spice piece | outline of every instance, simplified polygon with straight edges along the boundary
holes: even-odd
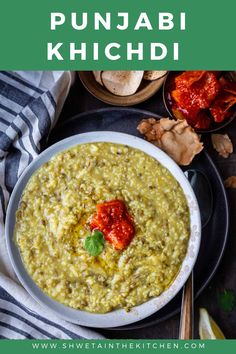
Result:
[[[236,176],[231,176],[227,178],[224,182],[225,187],[228,188],[236,188]]]
[[[221,156],[224,158],[228,158],[229,156],[233,151],[233,145],[228,135],[226,134],[211,134],[211,136],[212,144],[214,148],[219,154]]]

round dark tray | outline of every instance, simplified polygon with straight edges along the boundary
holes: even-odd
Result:
[[[202,238],[201,245],[197,261],[194,270],[194,276],[195,298],[199,296],[217,270],[225,248],[227,238],[229,221],[228,203],[223,183],[215,165],[207,153],[204,151],[197,156],[188,168],[197,169],[204,172],[211,184],[214,198],[212,216],[208,224],[202,231]],[[141,119],[148,117],[152,117],[161,118],[153,113],[139,109],[121,108],[105,108],[86,112],[78,115],[57,126],[52,132],[49,138],[48,145],[50,145],[69,136],[90,131],[116,131],[131,134],[141,137],[136,128]],[[176,314],[180,310],[182,290],[180,291],[173,300],[155,314],[143,320],[127,326],[116,328],[111,328],[112,331],[119,330],[137,329],[154,325]]]

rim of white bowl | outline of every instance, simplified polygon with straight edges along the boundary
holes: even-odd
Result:
[[[181,289],[188,278],[193,268],[197,258],[200,246],[201,236],[201,226],[200,213],[196,197],[189,182],[180,168],[167,154],[152,144],[138,137],[127,134],[109,131],[98,131],[88,133],[78,134],[62,140],[56,143],[45,150],[35,159],[31,163],[22,174],[17,182],[13,191],[7,208],[5,234],[8,253],[14,270],[21,283],[31,296],[40,304],[61,318],[70,322],[90,327],[103,328],[123,326],[139,321],[147,317],[156,312],[166,305]],[[160,296],[153,298],[142,304],[134,307],[129,313],[122,309],[115,310],[104,314],[98,314],[74,309],[66,306],[47,296],[34,282],[24,267],[19,250],[14,240],[15,214],[23,191],[28,181],[32,175],[38,168],[57,154],[70,148],[77,145],[97,142],[108,142],[116,144],[128,145],[133,148],[140,150],[153,157],[163,165],[175,178],[179,183],[186,197],[190,211],[190,235],[187,252],[179,272],[169,288],[164,291]]]

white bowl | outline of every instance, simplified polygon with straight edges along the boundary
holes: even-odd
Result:
[[[59,142],[50,147],[39,155],[28,167],[21,176],[17,183],[11,196],[7,211],[6,222],[6,240],[8,252],[14,269],[20,281],[25,288],[32,296],[36,300],[41,304],[53,311],[60,317],[71,322],[85,326],[103,328],[121,326],[139,321],[158,311],[170,301],[179,291],[183,286],[190,274],[196,261],[200,245],[201,233],[201,227],[199,207],[194,193],[187,179],[182,171],[176,163],[165,153],[153,145],[140,138],[126,134],[113,132],[102,131],[75,135]],[[107,142],[125,144],[129,146],[140,150],[153,157],[166,167],[179,183],[182,188],[188,203],[190,214],[190,224],[191,230],[187,253],[182,264],[180,271],[170,287],[159,296],[133,308],[130,312],[120,309],[104,314],[96,314],[74,309],[59,303],[46,295],[34,282],[24,267],[19,250],[13,239],[15,223],[15,216],[22,193],[32,174],[43,164],[49,160],[56,154],[73,146],[92,142]]]

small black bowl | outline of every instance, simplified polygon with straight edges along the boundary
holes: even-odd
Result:
[[[172,119],[177,119],[172,111],[172,110],[168,97],[169,94],[170,96],[170,86],[172,81],[174,77],[180,73],[182,73],[179,71],[170,71],[167,75],[163,85],[163,101],[166,109],[168,113]],[[225,121],[218,123],[212,121],[209,129],[195,129],[196,132],[200,134],[205,133],[210,133],[215,132],[225,127],[233,121],[236,116],[236,108],[235,110],[231,117],[226,119]],[[227,71],[223,72],[223,74],[227,79],[232,81],[235,80],[235,72],[232,72]]]

